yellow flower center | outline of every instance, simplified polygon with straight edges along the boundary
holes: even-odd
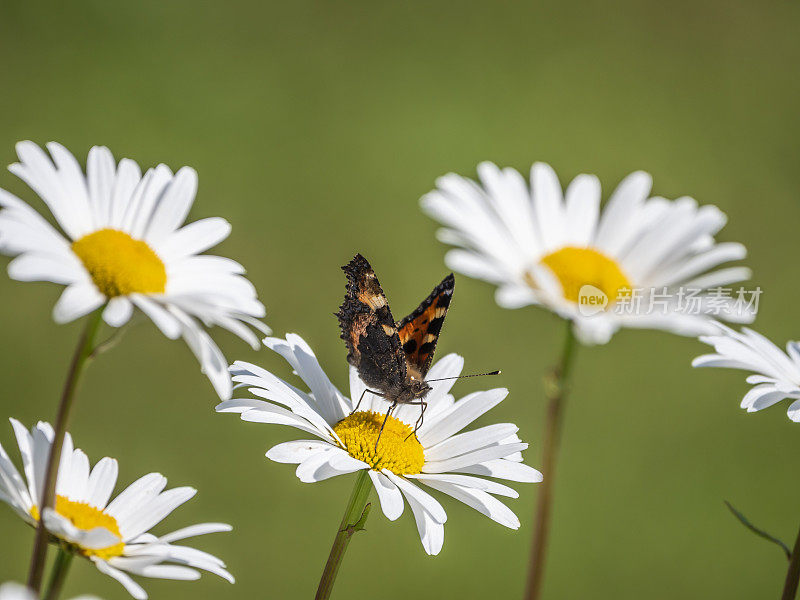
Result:
[[[63,496],[57,495],[55,509],[58,514],[68,519],[77,528],[87,531],[101,526],[120,538],[120,543],[101,549],[91,549],[78,546],[79,552],[87,557],[95,556],[104,560],[123,555],[124,544],[121,540],[121,534],[116,519],[112,516],[86,503],[73,501]],[[36,521],[40,519],[38,507],[34,505],[29,512]]]
[[[154,251],[144,242],[133,238],[125,232],[113,229],[102,229],[86,235],[72,243],[72,249],[84,264],[97,288],[108,298],[135,293],[149,294],[164,293],[166,284],[166,270],[164,264]]]
[[[548,267],[558,279],[562,287],[565,299],[579,303],[581,290],[585,286],[592,286],[602,291],[611,303],[624,295],[623,290],[631,288],[631,283],[615,261],[597,250],[590,248],[566,246],[543,257],[540,262]],[[534,280],[531,276],[527,276],[528,283],[532,285]]]
[[[348,453],[355,458],[364,461],[376,470],[386,469],[398,475],[413,474],[420,473],[425,461],[423,447],[417,439],[412,428],[393,416],[389,416],[378,442],[378,436],[386,414],[369,411],[359,411],[348,416],[334,426],[334,430],[342,441]]]

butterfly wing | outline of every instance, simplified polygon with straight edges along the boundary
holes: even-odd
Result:
[[[371,388],[386,393],[400,388],[406,378],[407,370],[399,336],[385,295],[369,262],[358,253],[349,264],[342,267],[347,277],[345,298],[337,314],[341,330],[341,336],[348,349],[347,361],[358,370],[361,379]]]
[[[438,338],[454,291],[454,277],[452,272],[437,285],[428,297],[409,315],[397,324],[398,334],[409,366],[418,371],[424,377],[430,367]]]

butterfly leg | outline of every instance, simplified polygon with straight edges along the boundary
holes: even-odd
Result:
[[[355,407],[351,412],[350,414],[352,414],[357,411],[358,411],[360,405],[366,393],[369,392],[377,396],[383,397],[383,394],[380,393],[372,390],[366,389],[362,392],[362,393]]]
[[[391,413],[395,408],[397,406],[397,402],[393,402],[388,409],[380,429],[378,436],[376,440],[374,451],[377,452],[378,445],[382,432]]]
[[[422,426],[424,417],[425,410],[427,409],[428,403],[424,401],[420,401],[418,402],[414,402],[408,403],[414,405],[419,405],[421,408],[421,412],[419,417],[415,425],[414,430],[403,440],[406,441],[413,435],[416,437],[417,430]]]

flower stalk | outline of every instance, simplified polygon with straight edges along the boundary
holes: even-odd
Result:
[[[50,578],[47,590],[43,600],[57,600],[60,595],[64,585],[68,571],[73,559],[73,553],[66,548],[61,546],[52,569]]]
[[[797,597],[798,584],[800,581],[800,533],[799,531],[790,557],[788,569],[781,598],[781,600],[793,600]]]
[[[538,600],[541,594],[549,530],[553,490],[559,445],[560,432],[565,402],[568,390],[575,351],[575,338],[571,321],[567,320],[565,340],[560,360],[545,381],[545,389],[547,400],[547,410],[544,439],[542,468],[543,478],[535,520],[525,600]]]
[[[364,529],[364,525],[368,517],[371,506],[367,501],[371,490],[371,483],[367,470],[360,470],[357,475],[354,487],[335,538],[331,551],[322,574],[316,595],[314,600],[325,600],[329,598],[345,553],[353,534]]]
[[[54,431],[54,436],[48,459],[43,489],[38,504],[40,517],[37,528],[31,559],[27,582],[28,587],[38,594],[40,592],[46,560],[48,536],[44,521],[45,508],[54,506],[56,482],[63,444],[74,402],[75,394],[83,372],[92,354],[96,337],[100,326],[104,305],[88,317],[84,328],[73,355],[60,400]]]

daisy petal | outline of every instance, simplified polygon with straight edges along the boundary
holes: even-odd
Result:
[[[191,537],[221,532],[228,532],[232,530],[232,526],[224,523],[204,523],[183,528],[166,535],[160,537],[159,539],[163,542],[169,543]]]
[[[58,323],[67,323],[86,315],[98,308],[105,302],[105,298],[92,283],[78,283],[69,286],[63,291],[53,310],[53,319]]]
[[[117,297],[111,299],[103,312],[103,319],[109,326],[116,327],[120,327],[129,321],[133,312],[133,305],[126,297]]]
[[[435,234],[444,243],[455,247],[446,254],[446,263],[455,270],[496,285],[495,301],[506,309],[536,304],[575,324],[574,331],[581,344],[604,344],[622,327],[656,329],[691,337],[706,332],[712,314],[734,323],[752,322],[757,304],[751,307],[731,298],[721,310],[714,309],[714,288],[748,279],[751,271],[743,267],[716,268],[726,262],[743,258],[746,253],[743,245],[734,243],[718,244],[714,238],[727,221],[725,215],[714,206],[700,206],[690,196],[672,200],[649,196],[653,179],[645,172],[634,172],[619,184],[601,213],[599,180],[591,175],[577,175],[563,194],[559,178],[549,165],[537,162],[532,166],[530,197],[518,172],[484,162],[478,165],[478,182],[451,173],[436,180],[437,189],[423,196],[421,208],[445,227]],[[619,311],[620,290],[636,290],[650,297],[662,290],[672,300],[660,315],[658,303]],[[599,289],[608,301],[590,318],[584,318],[579,305],[580,290],[590,282],[602,282],[608,289]],[[698,288],[688,307],[683,299],[689,288]]]
[[[8,266],[8,273],[11,278],[18,281],[47,281],[62,284],[71,284],[85,281],[86,277],[85,271],[81,265],[69,255],[64,256],[52,254],[42,254],[30,252],[19,256],[10,262]]]
[[[518,462],[514,462],[504,459],[495,459],[482,462],[474,465],[452,469],[456,472],[499,478],[513,481],[529,483],[537,483],[543,480],[541,472],[527,465]]]
[[[225,219],[214,217],[196,221],[180,229],[157,247],[159,254],[172,259],[181,258],[193,254],[198,254],[218,244],[230,234],[231,226]]]
[[[316,440],[300,440],[282,443],[273,447],[266,453],[266,457],[273,461],[281,463],[298,464],[302,462],[312,455],[317,453],[324,449],[329,447],[329,444]]]
[[[519,520],[513,512],[501,502],[484,491],[473,488],[464,487],[447,481],[431,479],[421,480],[425,485],[442,492],[464,503],[492,519],[500,524],[512,529],[517,529],[521,526]]]
[[[87,486],[86,501],[90,505],[100,509],[104,509],[116,484],[118,473],[118,464],[116,460],[106,457],[98,462],[92,470],[88,480]]]
[[[423,507],[438,523],[443,523],[447,521],[447,516],[442,506],[431,496],[407,480],[385,469],[382,473],[389,478],[391,482],[395,484],[409,501],[413,500]]]
[[[110,576],[122,584],[128,592],[137,600],[147,600],[148,596],[144,589],[140,586],[129,576],[118,569],[113,567],[104,561],[98,559],[94,559],[95,566],[103,573]]]
[[[409,492],[413,488],[412,493],[407,493],[406,489],[401,488],[408,502],[414,516],[420,538],[426,553],[430,555],[436,555],[440,552],[443,545],[444,537],[443,521],[429,511],[430,501],[441,508],[435,500],[411,484],[407,484]],[[400,488],[398,481],[404,481],[403,479],[388,472],[384,473]],[[426,503],[420,500],[424,498]],[[445,513],[442,508],[441,513]]]
[[[59,324],[74,320],[109,302],[101,317],[111,327],[121,327],[131,319],[134,304],[170,339],[183,336],[222,400],[230,398],[231,388],[226,361],[206,330],[216,325],[258,348],[258,332],[268,334],[269,328],[259,320],[266,314],[252,283],[245,278],[243,266],[224,257],[198,255],[228,237],[231,227],[225,219],[214,217],[184,224],[197,190],[197,173],[187,166],[175,173],[162,163],[144,172],[134,161],[122,158],[117,165],[109,149],[98,145],[89,150],[85,176],[76,157],[55,141],[47,144],[48,152],[28,140],[17,144],[18,162],[9,168],[39,195],[61,228],[61,232],[33,208],[6,190],[0,190],[0,252],[14,257],[9,266],[10,277],[23,281],[49,281],[67,286],[53,310],[53,317]]]
[[[230,368],[237,389],[246,388],[257,397],[227,400],[217,405],[217,412],[239,413],[243,420],[287,425],[318,435],[321,440],[296,440],[278,444],[267,451],[267,457],[279,463],[297,464],[296,475],[303,483],[314,483],[346,473],[366,470],[376,491],[384,514],[392,522],[401,516],[407,502],[413,514],[424,550],[435,555],[442,549],[447,514],[439,502],[415,483],[443,491],[508,527],[517,528],[520,524],[512,512],[490,494],[516,498],[518,493],[508,486],[474,475],[482,475],[524,482],[541,481],[541,473],[523,464],[521,451],[528,447],[517,437],[517,427],[511,423],[491,425],[463,433],[459,432],[505,398],[508,390],[498,389],[473,393],[457,402],[450,393],[455,381],[439,379],[459,376],[463,367],[463,358],[455,354],[448,355],[428,369],[427,378],[432,388],[425,398],[428,408],[424,425],[414,435],[413,424],[419,406],[402,406],[387,414],[390,402],[373,394],[361,395],[367,389],[355,368],[350,368],[351,399],[343,397],[330,382],[308,345],[298,335],[290,334],[286,339],[268,338],[264,343],[282,355],[311,391],[306,392],[289,384],[266,370],[238,360]],[[328,417],[322,418],[320,398],[327,399]],[[486,177],[495,177],[497,173],[491,172]],[[378,443],[389,438],[391,443]]]
[[[403,497],[399,489],[385,474],[370,470],[368,472],[379,498],[384,515],[391,521],[398,519],[402,514],[404,510],[404,502]]]
[[[448,438],[468,425],[502,401],[508,395],[508,390],[504,388],[499,388],[483,392],[476,392],[465,397],[439,416],[437,421],[419,433],[420,441],[427,447],[431,447]]]

